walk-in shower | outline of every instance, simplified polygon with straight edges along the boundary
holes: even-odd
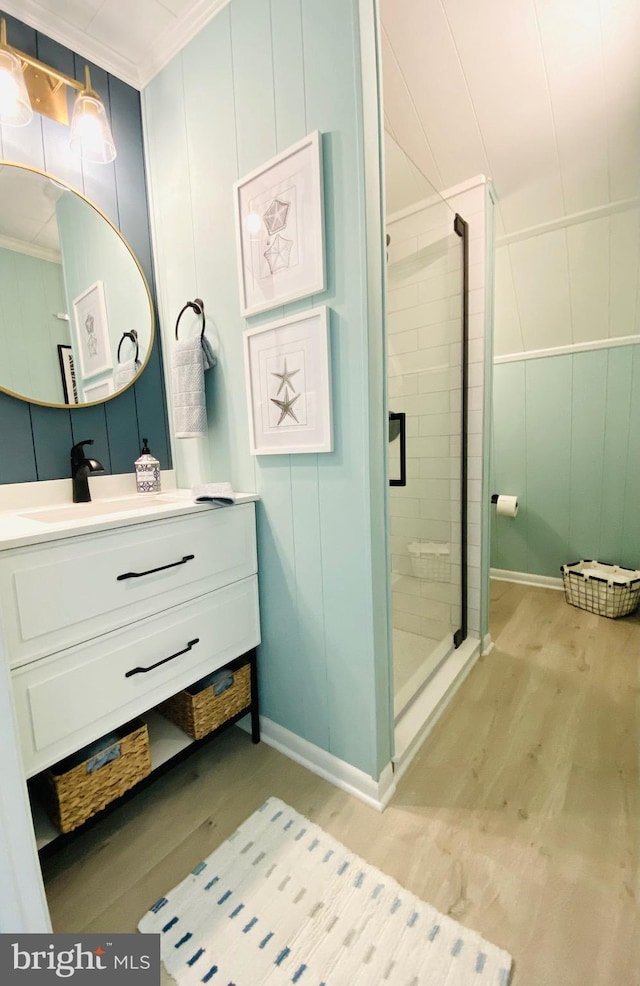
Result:
[[[466,437],[466,236],[466,224],[424,179],[387,134],[386,153],[393,158],[393,175],[399,175],[401,165],[414,182],[405,181],[402,194],[411,201],[387,216],[387,353],[389,432],[389,516],[391,571],[394,701],[396,723],[449,655],[466,638]],[[396,196],[387,194],[387,201],[398,201]]]

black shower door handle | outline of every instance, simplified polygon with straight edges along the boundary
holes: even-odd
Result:
[[[394,441],[398,436],[400,440],[400,477],[395,479],[390,478],[389,483],[390,486],[406,486],[406,414],[403,412],[389,412],[389,442]]]

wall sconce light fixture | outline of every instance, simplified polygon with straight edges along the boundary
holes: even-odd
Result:
[[[24,126],[31,122],[34,111],[68,126],[67,86],[78,92],[74,105],[70,133],[70,147],[86,161],[107,164],[116,158],[116,149],[104,106],[99,96],[91,87],[89,68],[85,65],[85,79],[84,84],[47,66],[36,59],[7,44],[5,19],[0,17],[0,123],[12,126]]]

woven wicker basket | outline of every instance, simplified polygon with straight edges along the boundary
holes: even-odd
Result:
[[[105,739],[85,748],[73,756],[49,769],[44,774],[43,793],[46,807],[51,817],[61,832],[66,833],[73,830],[127,791],[151,772],[151,761],[147,725],[141,720],[134,720]]]
[[[240,712],[248,708],[251,703],[251,687],[250,664],[248,663],[233,671],[223,669],[203,679],[159,705],[157,711],[173,722],[194,739],[200,739],[219,727]]]

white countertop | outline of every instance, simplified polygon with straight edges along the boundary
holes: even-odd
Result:
[[[17,484],[0,489],[0,551],[31,544],[38,543],[192,513],[216,509],[230,509],[207,503],[195,503],[190,489],[165,488],[159,494],[135,494],[135,481],[131,491],[131,477],[127,476],[125,484],[117,481],[126,477],[104,477],[112,482],[99,484],[90,481],[92,501],[88,503],[73,504],[71,481],[63,480],[46,483]],[[251,493],[236,493],[236,504],[258,501],[258,495]]]

